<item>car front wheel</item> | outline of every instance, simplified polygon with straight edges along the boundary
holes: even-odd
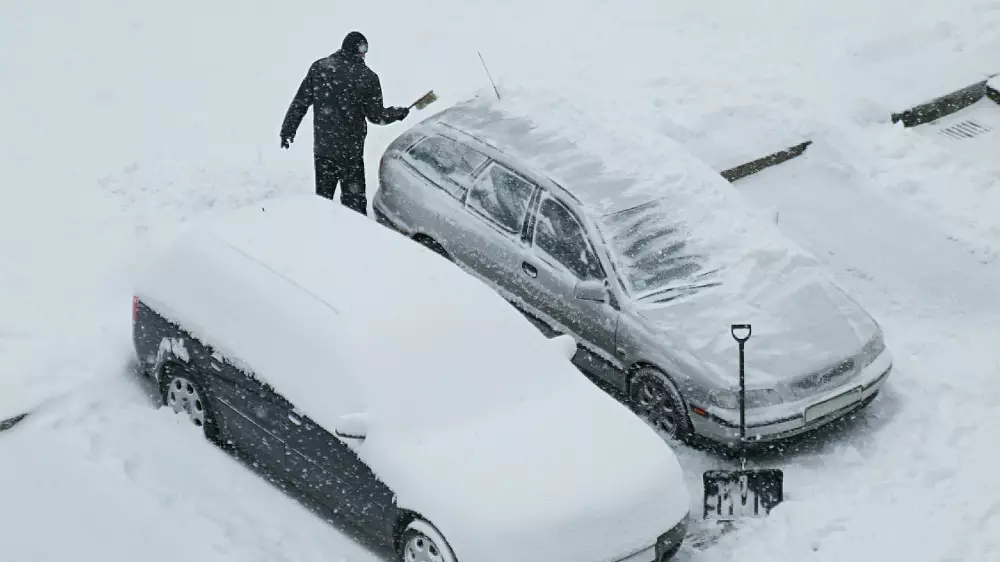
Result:
[[[644,367],[637,371],[630,385],[630,398],[639,415],[657,430],[679,440],[685,440],[690,436],[692,429],[691,422],[682,397],[674,384],[663,372],[651,367]]]
[[[431,525],[423,520],[417,519],[410,523],[403,532],[400,543],[399,560],[403,562],[457,562],[456,558],[450,547],[442,535]]]

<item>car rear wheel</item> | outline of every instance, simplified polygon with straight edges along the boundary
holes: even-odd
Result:
[[[403,532],[400,543],[399,560],[403,562],[456,562],[456,557],[442,535],[431,525],[424,521],[417,519],[410,523]]]
[[[690,436],[692,428],[690,419],[682,397],[673,382],[663,373],[657,369],[649,367],[643,367],[636,372],[630,385],[630,399],[641,417],[658,431],[665,433],[676,439],[685,440]]]
[[[161,393],[164,405],[172,409],[175,413],[184,415],[195,425],[202,428],[206,437],[210,440],[215,440],[218,435],[216,421],[203,386],[196,382],[195,377],[181,370],[165,366],[161,380]]]

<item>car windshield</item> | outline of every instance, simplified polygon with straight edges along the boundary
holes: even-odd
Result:
[[[651,299],[666,300],[716,285],[709,277],[714,271],[705,271],[705,258],[691,249],[682,230],[671,222],[665,208],[665,200],[660,199],[602,217],[599,221],[599,226],[608,246],[616,271],[629,292],[635,300]]]

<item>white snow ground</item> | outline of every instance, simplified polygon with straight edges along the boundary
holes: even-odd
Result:
[[[735,184],[777,215],[785,233],[826,260],[834,272],[883,323],[898,364],[884,395],[854,422],[789,458],[773,461],[786,469],[788,501],[768,519],[726,536],[706,549],[685,548],[681,559],[707,561],[892,559],[919,561],[994,560],[1000,551],[1000,489],[989,479],[1000,469],[993,431],[1000,419],[1000,362],[994,351],[999,324],[1000,178],[993,160],[959,157],[921,132],[890,125],[888,115],[1000,71],[1000,1],[964,0],[959,10],[935,0],[848,1],[821,4],[784,0],[690,4],[575,2],[413,2],[373,6],[357,2],[172,2],[153,4],[101,0],[85,3],[7,2],[0,15],[0,242],[0,419],[45,402],[44,413],[0,437],[0,560],[172,560],[180,553],[203,560],[370,560],[376,557],[165,414],[123,372],[130,352],[129,311],[133,273],[147,250],[194,218],[280,193],[312,190],[309,116],[290,152],[279,151],[277,133],[284,110],[310,61],[335,49],[346,30],[363,29],[373,43],[368,62],[381,76],[388,103],[405,104],[433,87],[445,104],[489,86],[475,51],[480,49],[499,85],[544,86],[621,119],[621,125],[671,135],[719,167],[740,160],[752,144],[767,153],[809,137],[817,143],[801,159]],[[372,128],[366,153],[370,193],[379,152],[405,125]],[[723,462],[700,452],[680,450],[694,497],[700,494],[700,470]]]

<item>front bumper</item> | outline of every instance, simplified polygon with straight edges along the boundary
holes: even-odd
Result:
[[[810,399],[795,404],[795,411],[769,419],[752,419],[748,410],[746,428],[746,437],[748,442],[774,442],[810,432],[841,418],[872,400],[882,387],[889,376],[893,366],[891,353],[887,350],[857,376],[838,388],[818,394]],[[739,444],[740,437],[738,418],[735,423],[708,412],[708,415],[693,414],[691,418],[695,433],[710,440],[727,445]]]
[[[613,562],[666,562],[672,559],[674,554],[676,554],[686,535],[687,529],[687,516],[676,525],[668,531],[658,537],[656,543]]]

